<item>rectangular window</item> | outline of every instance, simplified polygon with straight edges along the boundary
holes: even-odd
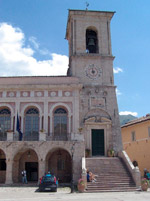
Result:
[[[131,134],[132,141],[136,141],[136,138],[135,131],[132,131]]]
[[[150,139],[150,127],[148,127],[148,136]]]

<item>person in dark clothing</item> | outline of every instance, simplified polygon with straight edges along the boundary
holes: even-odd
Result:
[[[90,177],[88,169],[87,172],[87,182],[90,182]]]

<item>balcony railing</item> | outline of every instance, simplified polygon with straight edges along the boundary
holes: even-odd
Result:
[[[69,133],[63,133],[59,135],[56,135],[53,133],[48,134],[44,132],[36,132],[32,133],[23,133],[22,140],[23,141],[67,141],[71,140],[71,134]],[[12,141],[19,141],[19,133],[12,133]],[[5,141],[8,140],[8,136],[6,134],[5,140],[2,139],[1,141]],[[10,139],[9,141],[11,141]]]
[[[30,133],[23,133],[22,138],[21,142],[22,141],[39,141],[39,133],[37,132],[34,132]],[[19,141],[19,133],[14,133],[13,136],[13,141]]]
[[[0,141],[7,141],[7,132],[0,132]]]
[[[51,134],[46,136],[46,141],[69,141],[71,138],[71,134],[69,133],[63,133],[59,135],[55,135],[54,133],[49,133]]]

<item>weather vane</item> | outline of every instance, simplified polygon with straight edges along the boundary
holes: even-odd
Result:
[[[89,4],[90,3],[86,2],[86,10],[88,10]]]

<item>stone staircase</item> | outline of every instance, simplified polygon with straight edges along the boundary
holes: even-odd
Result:
[[[96,181],[94,182],[88,182],[86,192],[101,192],[126,191],[134,191],[136,190],[136,186],[131,176],[126,167],[122,161],[122,160],[117,157],[97,157],[93,158],[86,158],[86,168],[94,174],[98,176],[96,176]]]

